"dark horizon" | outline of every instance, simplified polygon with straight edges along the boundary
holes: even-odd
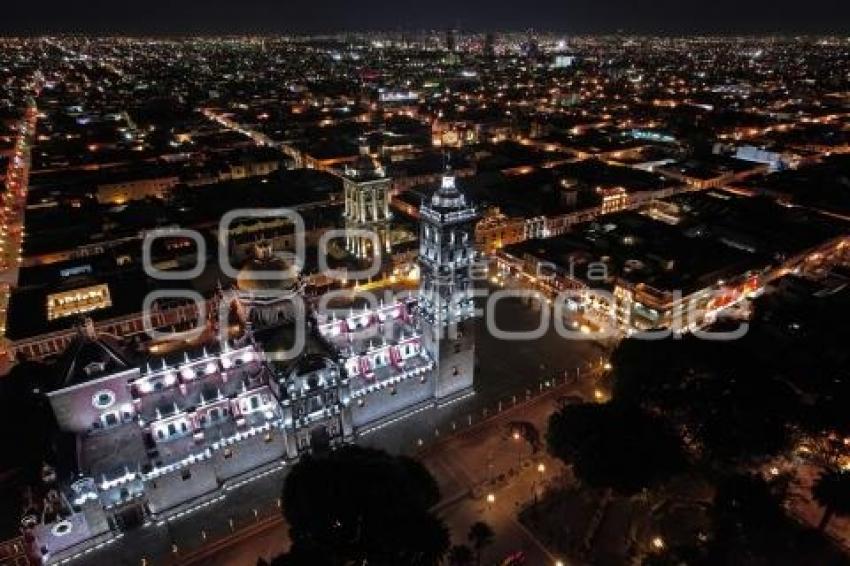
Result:
[[[719,0],[708,5],[684,5],[668,0],[661,0],[650,5],[638,5],[628,0],[610,0],[603,2],[580,0],[568,4],[554,0],[531,0],[518,10],[515,3],[473,0],[460,4],[441,0],[407,6],[385,0],[366,0],[356,5],[338,0],[318,0],[307,5],[284,5],[268,0],[247,0],[237,3],[222,0],[170,2],[155,0],[136,5],[122,5],[101,0],[93,0],[84,8],[57,0],[44,0],[36,11],[27,3],[15,3],[5,8],[5,16],[0,25],[0,35],[35,35],[68,33],[130,35],[268,34],[413,31],[452,28],[473,32],[537,30],[589,35],[619,33],[642,35],[827,35],[848,33],[845,22],[850,21],[850,4],[836,0],[814,0],[803,7],[789,0],[740,2]]]

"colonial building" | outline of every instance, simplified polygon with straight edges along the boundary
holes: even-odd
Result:
[[[436,366],[435,361],[423,346],[422,332],[415,316],[415,300],[395,302],[375,308],[353,309],[339,317],[335,312],[317,314],[317,327],[320,337],[339,367],[340,373],[346,377],[351,401],[350,409],[354,426],[360,428],[373,425],[383,420],[428,404],[432,404],[435,398],[432,371]]]
[[[249,272],[240,283],[237,306],[246,313],[242,337],[134,364],[115,338],[97,332],[91,320],[82,326],[58,363],[56,381],[46,394],[61,431],[73,439],[74,462],[61,462],[57,472],[50,471],[50,514],[28,513],[21,522],[29,554],[39,560],[61,560],[89,546],[102,543],[119,532],[213,498],[226,485],[261,468],[297,459],[303,453],[352,442],[358,434],[429,407],[440,406],[472,393],[474,371],[473,286],[470,270],[475,260],[474,229],[477,213],[455,186],[454,177],[445,176],[439,189],[421,211],[420,291],[412,296],[368,307],[310,313],[308,348],[285,366],[273,366],[254,339],[253,322],[276,322],[289,316],[273,302],[280,298],[277,288],[270,301],[261,301]],[[261,272],[283,267],[265,249],[250,266]],[[282,288],[287,294],[300,292],[295,273]]]
[[[86,324],[65,355],[55,387],[47,395],[61,432],[74,437],[75,462],[61,462],[59,477],[69,482],[68,507],[49,525],[30,517],[24,519],[24,527],[38,544],[33,554],[49,557],[109,532],[138,526],[149,514],[157,514],[214,493],[228,480],[296,452],[293,432],[286,421],[288,399],[281,398],[273,373],[264,360],[262,351],[248,337],[237,343],[225,343],[215,351],[184,352],[175,359],[153,359],[142,365],[132,365],[109,338],[95,334],[92,324]]]

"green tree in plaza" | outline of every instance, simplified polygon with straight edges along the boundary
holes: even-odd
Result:
[[[470,526],[467,537],[475,552],[477,564],[480,566],[482,560],[483,550],[493,542],[495,534],[490,525],[483,521],[479,521]]]
[[[44,461],[54,461],[55,443],[58,431],[53,412],[46,397],[43,393],[48,386],[51,374],[50,367],[42,363],[20,358],[15,366],[0,382],[0,431],[6,438],[5,446],[15,446],[14,450],[4,450],[0,456],[0,473],[18,468],[29,482],[37,479]]]
[[[847,564],[831,542],[816,529],[804,527],[788,516],[785,507],[789,499],[787,488],[789,477],[765,480],[758,475],[747,475],[775,457],[785,457],[803,440],[813,461],[833,470],[846,451],[843,439],[850,434],[850,413],[845,409],[850,401],[850,353],[843,333],[834,331],[843,326],[850,304],[850,291],[800,303],[785,296],[769,294],[758,300],[747,335],[733,341],[712,341],[693,336],[655,341],[625,339],[613,353],[614,403],[662,417],[681,440],[689,456],[715,485],[711,524],[706,540],[679,543],[649,557],[653,564]],[[822,530],[833,515],[850,514],[850,482],[839,473],[828,472],[815,484],[811,496],[824,507]],[[580,434],[597,434],[592,423],[573,417],[573,440],[557,442],[566,453],[581,454],[590,452]],[[594,474],[586,470],[578,476],[593,478]]]
[[[685,468],[686,463],[679,440],[664,420],[634,407],[612,403],[571,405],[564,407],[550,417],[546,440],[550,453],[572,466],[578,479],[590,487],[609,488],[620,494],[631,495],[665,481]]]
[[[736,475],[720,479],[718,483],[712,511],[712,534],[705,549],[705,564],[741,564],[745,565],[780,564],[816,564],[831,565],[846,564],[847,560],[837,548],[817,531],[803,526],[787,515],[782,503],[787,499],[786,482],[768,482],[756,475]]]
[[[44,463],[55,465],[63,447],[68,449],[68,443],[63,444],[56,420],[47,398],[43,393],[50,384],[51,368],[45,364],[19,357],[18,361],[8,374],[0,378],[0,434],[5,450],[0,451],[0,477],[5,478],[0,487],[0,528],[13,533],[19,529],[20,510],[26,505],[26,499],[20,485],[40,486]]]
[[[466,545],[455,545],[450,550],[448,556],[448,561],[450,566],[472,566],[475,561],[475,556],[471,548]]]
[[[777,493],[761,477],[745,475],[731,477],[722,479],[717,487],[712,513],[712,519],[714,535],[709,553],[719,560],[729,560],[748,563],[758,556],[764,557],[773,537],[784,530],[786,519],[779,505],[785,493]]]
[[[836,445],[828,440],[850,436],[850,413],[846,409],[850,396],[850,354],[842,328],[850,311],[850,289],[802,302],[781,293],[766,295],[757,300],[747,333],[738,339],[729,341],[706,340],[689,335],[679,340],[624,340],[613,354],[615,400],[662,413],[684,435],[695,454],[703,455],[703,461],[720,469],[732,465],[742,469],[788,451],[802,435],[826,465],[834,464]]]
[[[836,515],[844,517],[850,516],[850,474],[841,471],[829,470],[821,474],[812,487],[812,497],[825,509],[818,528],[822,531],[826,529],[831,519]]]
[[[648,566],[675,566],[686,564],[697,566],[730,565],[752,566],[813,564],[835,566],[847,564],[847,559],[839,549],[815,529],[807,528],[788,516],[782,504],[787,496],[787,483],[780,481],[767,481],[760,476],[744,474],[718,478],[713,504],[709,515],[710,527],[706,537],[676,545],[648,555],[641,562]]]
[[[612,357],[615,369],[614,398],[617,403],[635,406],[664,416],[675,430],[680,431],[692,453],[700,456],[703,462],[713,466],[745,466],[782,453],[793,444],[804,407],[799,393],[788,381],[761,362],[755,353],[760,337],[749,335],[739,341],[718,342],[689,337],[679,340],[643,341],[625,340]]]
[[[435,481],[422,465],[408,458],[389,455],[382,451],[353,446],[348,446],[324,455],[304,457],[287,476],[283,490],[283,513],[290,526],[292,545],[290,553],[276,560],[275,565],[328,565],[367,564],[381,566],[409,565],[424,566],[440,564],[449,548],[449,535],[445,524],[428,510],[439,501],[439,491]]]

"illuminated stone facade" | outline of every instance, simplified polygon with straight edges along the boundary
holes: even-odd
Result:
[[[41,555],[61,556],[79,545],[172,513],[184,506],[210,500],[223,487],[259,469],[295,460],[303,453],[331,448],[424,409],[445,404],[471,393],[474,373],[473,286],[470,271],[476,258],[474,240],[475,210],[455,188],[453,177],[446,177],[430,202],[422,207],[421,289],[412,296],[366,307],[312,313],[313,338],[321,353],[302,353],[284,369],[274,368],[254,339],[250,323],[241,339],[136,365],[129,363],[112,340],[98,334],[90,321],[69,346],[56,387],[47,396],[61,430],[76,437],[75,481],[64,488],[68,502],[50,523],[27,517],[25,529]]]
[[[107,308],[112,305],[109,289],[107,285],[102,284],[94,286],[51,294],[47,298],[47,319],[52,320],[82,314],[96,310]]]
[[[390,223],[391,215],[389,205],[392,182],[386,175],[382,166],[369,155],[365,145],[358,160],[354,163],[345,167],[342,177],[344,189],[344,215],[346,231],[354,232],[346,238],[346,250],[358,259],[367,259],[390,253]],[[374,238],[366,237],[366,232],[374,234]]]
[[[435,363],[435,398],[444,399],[471,389],[473,382],[475,349],[474,330],[474,283],[472,275],[477,257],[474,245],[477,211],[458,190],[454,176],[447,175],[429,202],[423,205],[420,215],[420,290],[418,312],[420,313],[424,347]]]

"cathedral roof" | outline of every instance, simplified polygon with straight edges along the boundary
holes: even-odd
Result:
[[[353,163],[346,165],[344,171],[344,175],[348,178],[357,181],[365,182],[377,180],[385,178],[386,174],[384,169],[380,162],[365,153],[361,153]]]
[[[293,377],[306,375],[318,371],[336,367],[336,363],[328,357],[324,355],[315,353],[308,353],[299,357],[297,361],[292,365],[290,375]]]
[[[84,383],[124,369],[131,367],[130,356],[125,352],[118,339],[108,335],[96,332],[90,319],[78,327],[78,333],[71,342],[56,363],[57,370],[53,388],[60,389]]]

